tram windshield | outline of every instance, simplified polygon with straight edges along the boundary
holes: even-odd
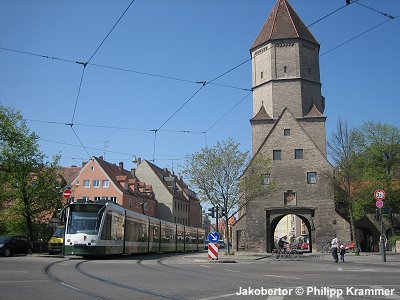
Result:
[[[90,204],[77,204],[70,206],[67,233],[69,234],[84,233],[92,235],[97,235],[99,231],[100,224],[105,207],[104,205]]]

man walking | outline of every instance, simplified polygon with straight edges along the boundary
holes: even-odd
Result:
[[[335,235],[331,243],[331,248],[332,256],[335,262],[338,262],[338,240]]]

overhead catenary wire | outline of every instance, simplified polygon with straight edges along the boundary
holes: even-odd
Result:
[[[226,74],[221,74],[221,75],[215,78],[209,82],[206,82],[206,84],[214,84],[219,85],[213,82],[212,81],[216,80]],[[94,54],[92,55],[91,59],[96,54],[98,50],[104,42],[106,38],[105,38],[102,43],[96,50]],[[237,106],[236,104],[233,108],[232,108],[225,114],[223,115],[225,116]],[[64,60],[70,62],[78,63],[82,64],[82,63],[74,61]],[[73,116],[71,125],[76,125],[78,124],[73,124],[74,118],[75,117]],[[172,130],[164,130],[160,129],[159,131],[174,131]],[[243,64],[251,60],[251,59],[248,60],[242,63]],[[215,125],[212,125],[208,130],[209,130]],[[76,106],[74,110],[74,115],[75,115]],[[82,78],[83,76],[84,70],[82,73]],[[206,140],[206,135],[204,132],[205,138]],[[198,82],[191,82],[194,83],[200,83]],[[90,63],[90,65],[95,65],[91,63]],[[217,120],[218,123],[221,120]],[[205,86],[203,85],[201,88],[202,88]],[[313,25],[312,23],[310,26]],[[168,118],[167,123],[169,120]],[[111,33],[111,32],[112,31],[108,32]],[[108,33],[107,37],[109,35]],[[164,126],[164,125],[165,124],[161,125]],[[189,101],[191,100],[190,98]],[[182,106],[183,107],[185,104]],[[69,125],[71,124],[66,124]],[[48,58],[50,58],[49,56]],[[169,79],[171,79],[170,77]],[[83,124],[82,126],[84,126]],[[150,129],[149,131],[151,131]],[[155,133],[157,133],[156,131]],[[76,103],[77,105],[77,102]]]
[[[378,10],[363,4],[358,2],[359,1],[352,1],[355,3],[363,7],[376,12],[390,19],[394,19],[395,17],[389,14]]]
[[[96,49],[87,62],[88,63],[90,62],[102,46],[112,32],[124,16],[131,6],[135,0],[132,0],[128,6],[124,11],[107,34],[100,44]]]

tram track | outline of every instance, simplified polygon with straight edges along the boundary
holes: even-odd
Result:
[[[109,285],[117,288],[122,289],[128,290],[145,295],[150,296],[157,298],[175,300],[186,300],[181,297],[167,295],[138,287],[127,285],[96,276],[82,269],[82,264],[89,262],[88,260],[76,262],[74,270],[79,273],[89,278]],[[93,298],[105,300],[115,300],[105,296],[82,288],[68,282],[60,278],[53,274],[51,268],[57,264],[63,263],[70,260],[62,260],[55,262],[51,263],[45,267],[43,271],[47,277],[61,285],[65,287],[73,290],[81,294],[89,296]]]
[[[104,296],[87,290],[83,289],[71,284],[64,281],[53,274],[50,269],[55,265],[61,263],[68,261],[69,260],[64,260],[60,261],[54,262],[44,267],[44,274],[52,280],[65,287],[73,290],[81,294],[83,294],[94,298],[106,300],[114,300],[112,299]]]
[[[82,270],[81,265],[88,261],[84,261],[79,263],[74,267],[78,270],[77,271],[84,275],[88,277],[113,286],[133,291],[148,295],[154,296],[165,299],[178,300],[184,300],[184,298],[166,295],[145,289],[136,287],[130,286],[112,281],[94,275]]]

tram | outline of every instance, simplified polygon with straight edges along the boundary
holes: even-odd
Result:
[[[140,214],[126,209],[119,205],[112,202],[105,201],[93,202],[83,202],[79,201],[68,204],[65,208],[64,212],[66,219],[66,226],[64,242],[64,255],[91,256],[99,256],[141,253],[169,252],[190,251],[197,251],[203,247],[205,233],[203,229],[190,227],[168,222]]]

